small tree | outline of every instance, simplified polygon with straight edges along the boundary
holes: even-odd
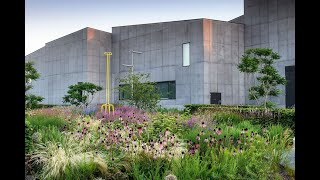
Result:
[[[152,110],[155,109],[160,99],[160,95],[156,87],[156,83],[148,80],[150,75],[150,74],[141,73],[137,73],[135,74],[130,74],[127,76],[119,80],[120,84],[121,85],[117,88],[114,89],[120,90],[119,91],[121,95],[121,92],[124,96],[124,101],[128,102],[129,105],[131,105],[135,106],[140,109],[148,110]],[[132,86],[133,84],[133,88],[132,90]]]
[[[69,86],[68,94],[63,97],[63,102],[65,103],[69,103],[73,105],[84,107],[86,107],[90,104],[93,99],[93,95],[97,92],[103,89],[102,87],[89,82],[78,82],[77,84]],[[91,96],[91,100],[90,98]]]
[[[250,48],[252,49],[247,49],[241,59],[241,63],[238,65],[238,69],[242,72],[254,74],[258,74],[257,78],[258,84],[253,86],[249,88],[249,100],[256,100],[258,104],[262,104],[266,110],[270,103],[268,100],[269,96],[277,96],[282,92],[275,86],[280,85],[286,85],[286,79],[280,75],[273,65],[276,60],[280,59],[280,55],[272,51],[272,49],[266,48]],[[261,103],[260,101],[261,97],[263,99]]]
[[[37,107],[38,103],[42,101],[44,98],[40,96],[37,96],[26,92],[33,88],[32,83],[32,81],[37,80],[40,76],[40,75],[34,67],[34,62],[30,61],[26,62],[25,63],[25,108],[33,108]]]

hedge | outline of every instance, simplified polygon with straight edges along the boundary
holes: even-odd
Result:
[[[188,109],[190,110],[190,113],[194,113],[196,111],[200,108],[211,107],[209,108],[213,107],[216,107],[221,108],[219,107],[235,108],[241,108],[239,107],[243,108],[252,107],[256,107],[258,106],[250,105],[229,105],[213,104],[186,104],[185,106],[184,104],[185,110]]]
[[[60,106],[70,106],[68,105],[64,105],[66,104],[60,105],[46,104],[39,104],[38,103],[37,108],[50,108]]]
[[[267,111],[263,108],[257,106],[249,105],[231,105],[203,104],[205,105],[199,104],[187,104],[189,105],[185,105],[185,110],[189,109],[191,113],[207,111],[209,111],[213,113],[216,112],[230,112],[238,114],[245,119],[249,120],[256,124],[266,125],[271,123],[274,124],[280,124],[284,126],[290,127],[294,132],[295,130],[295,109],[281,108],[268,109]]]

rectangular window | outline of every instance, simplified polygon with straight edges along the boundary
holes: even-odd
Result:
[[[121,91],[120,89],[119,96],[119,100],[125,100],[130,98],[131,94],[131,89],[130,91],[131,85],[127,84],[118,85],[121,87],[125,87],[125,89],[127,91]]]
[[[176,91],[175,87],[176,89],[175,81],[167,81],[165,82],[157,82],[157,88],[160,94],[160,98],[163,99],[176,99]]]
[[[190,64],[190,43],[184,43],[183,46],[183,66],[189,66]]]

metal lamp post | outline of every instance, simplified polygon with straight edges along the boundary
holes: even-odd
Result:
[[[134,72],[133,67],[134,69],[133,59],[133,55],[134,53],[138,54],[142,54],[142,52],[132,50],[130,51],[132,55],[131,62],[131,64],[130,65],[124,64],[121,65],[128,67],[131,67],[131,75],[133,75],[133,70]],[[131,93],[132,98],[133,96],[133,83],[132,81],[131,86],[132,92]]]

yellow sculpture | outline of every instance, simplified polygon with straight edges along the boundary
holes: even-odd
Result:
[[[110,57],[112,54],[112,52],[105,52],[104,54],[106,57],[106,104],[103,104],[101,107],[101,113],[104,109],[105,114],[108,109],[108,114],[110,114],[111,110],[114,116],[114,107],[111,103],[110,105]]]

